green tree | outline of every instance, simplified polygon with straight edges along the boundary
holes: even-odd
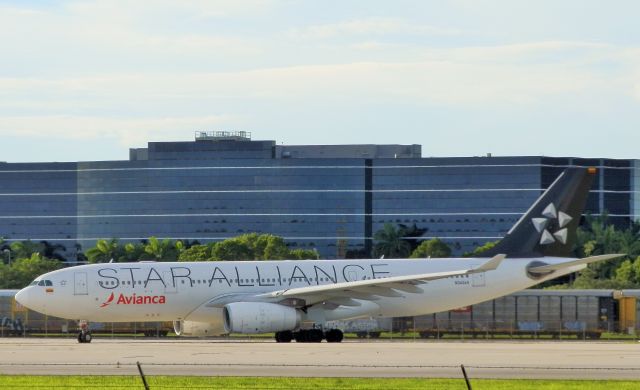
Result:
[[[316,260],[320,258],[320,256],[316,249],[296,249],[291,251],[290,252],[288,259],[289,258],[293,260]]]
[[[473,251],[464,253],[462,257],[477,257],[481,256],[484,252],[494,247],[500,241],[495,241],[493,242],[488,242],[474,249]]]
[[[108,262],[112,260],[118,260],[118,256],[120,248],[118,243],[116,239],[112,239],[108,241],[103,239],[101,239],[96,242],[96,246],[86,251],[86,255],[89,263],[103,263]]]
[[[214,245],[212,251],[212,256],[214,260],[274,260],[287,259],[291,257],[291,253],[282,238],[271,234],[263,234],[249,233],[219,242]]]
[[[145,253],[149,255],[153,260],[162,261],[176,261],[178,258],[180,250],[182,250],[183,246],[182,242],[179,241],[174,243],[173,241],[169,239],[159,240],[155,237],[150,237],[148,243],[144,247]]]
[[[124,245],[124,250],[121,256],[118,260],[120,262],[135,262],[141,260],[145,254],[144,245],[140,243],[128,243]]]
[[[410,249],[409,253],[412,253],[420,244],[422,240],[422,236],[429,230],[425,228],[418,228],[415,223],[409,226],[402,224],[398,224],[398,227],[403,230],[403,236],[406,242],[410,244]]]
[[[0,263],[7,262],[8,262],[9,258],[10,255],[11,257],[11,251],[10,246],[6,243],[5,242],[4,238],[0,237],[0,256],[2,256],[2,261],[0,261]],[[7,252],[4,251],[9,251]]]
[[[9,266],[0,261],[0,289],[6,289],[13,288],[13,283],[15,279],[13,269]]]
[[[62,263],[58,260],[49,259],[44,257],[37,253],[33,253],[29,258],[21,258],[12,263],[11,268],[11,278],[5,288],[22,288],[26,286],[39,275],[56,270],[62,267]]]
[[[633,273],[635,277],[635,281],[636,285],[635,287],[639,287],[640,285],[640,256],[639,256],[632,262]]]
[[[206,245],[194,245],[189,248],[181,252],[178,259],[180,261],[204,261],[213,260],[212,253],[212,246]]]
[[[291,258],[291,252],[282,237],[272,235],[263,235],[259,236],[254,255],[254,259],[271,260],[282,260]]]
[[[31,257],[35,253],[44,253],[44,246],[39,243],[35,243],[29,240],[25,241],[17,241],[10,244],[10,249],[12,253],[12,258],[18,259],[21,258],[27,258]]]
[[[578,231],[578,247],[576,251],[579,258],[604,254],[619,253],[623,253],[627,254],[627,258],[636,258],[640,253],[638,226],[634,223],[630,228],[623,230],[616,229],[614,225],[609,223],[607,215],[600,217],[587,217],[584,225]],[[597,275],[597,279],[603,280],[608,279],[615,279],[615,271],[626,258],[622,258],[617,260],[601,262],[590,265]]]
[[[615,271],[615,279],[616,283],[622,288],[629,288],[634,286],[636,281],[635,273],[632,261],[630,260],[626,260],[620,264],[620,265]]]
[[[406,258],[409,256],[411,248],[409,243],[404,238],[404,229],[400,227],[396,228],[391,223],[386,223],[383,228],[374,234],[375,245],[374,248],[374,254],[377,258],[384,255],[387,258]]]
[[[437,238],[432,239],[423,241],[411,254],[409,258],[445,258],[451,256],[451,248],[445,243]]]
[[[52,243],[48,241],[44,240],[39,243],[42,247],[42,251],[40,253],[45,257],[51,259],[56,259],[64,262],[66,260],[63,254],[66,249],[64,245],[57,243]]]
[[[213,260],[220,261],[243,260],[253,260],[253,252],[247,243],[236,237],[219,242],[214,245],[212,249],[212,256]]]

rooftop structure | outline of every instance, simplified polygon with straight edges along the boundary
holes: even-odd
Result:
[[[237,132],[200,133],[197,140],[181,142],[149,142],[147,148],[131,149],[129,160],[68,163],[0,163],[0,236],[10,241],[31,239],[63,245],[70,259],[77,250],[92,247],[99,238],[138,241],[152,236],[202,242],[216,241],[250,232],[281,235],[292,248],[317,248],[324,258],[362,257],[371,255],[374,234],[387,223],[413,228],[422,239],[438,237],[450,244],[457,255],[488,242],[500,239],[546,187],[570,164],[601,167],[587,204],[588,213],[597,214],[608,212],[616,223],[627,224],[639,212],[640,181],[638,160],[588,159],[543,156],[422,158],[420,145],[278,145],[272,140],[252,140],[250,134]]]

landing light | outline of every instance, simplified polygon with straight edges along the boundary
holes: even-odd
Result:
[[[588,167],[587,171],[589,175],[590,174],[593,175],[597,173],[597,169],[594,167]]]

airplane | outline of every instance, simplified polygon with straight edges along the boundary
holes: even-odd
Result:
[[[450,310],[497,298],[585,268],[587,264],[623,256],[618,254],[608,254],[578,259],[570,257],[576,241],[576,232],[596,170],[592,168],[567,168],[534,203],[495,247],[486,252],[482,258],[327,260],[243,261],[205,262],[165,262],[107,263],[83,265],[57,270],[40,276],[15,295],[16,301],[33,310],[52,316],[83,321],[77,341],[91,342],[92,337],[85,321],[115,322],[173,321],[175,333],[180,336],[211,336],[232,333],[250,334],[275,333],[276,342],[340,342],[343,338],[342,330],[326,327],[329,321],[373,317],[415,316]]]

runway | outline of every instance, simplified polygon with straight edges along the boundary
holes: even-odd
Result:
[[[139,361],[147,375],[266,376],[388,377],[442,377],[457,378],[461,377],[460,364],[464,364],[471,378],[594,379],[640,379],[640,345],[635,343],[579,342],[514,342],[510,341],[472,342],[400,342],[381,341],[373,342],[349,341],[338,344],[319,343],[279,344],[269,341],[241,341],[96,339],[91,344],[79,344],[73,339],[0,339],[0,374],[68,375],[77,374],[118,375],[138,375],[135,363]]]

